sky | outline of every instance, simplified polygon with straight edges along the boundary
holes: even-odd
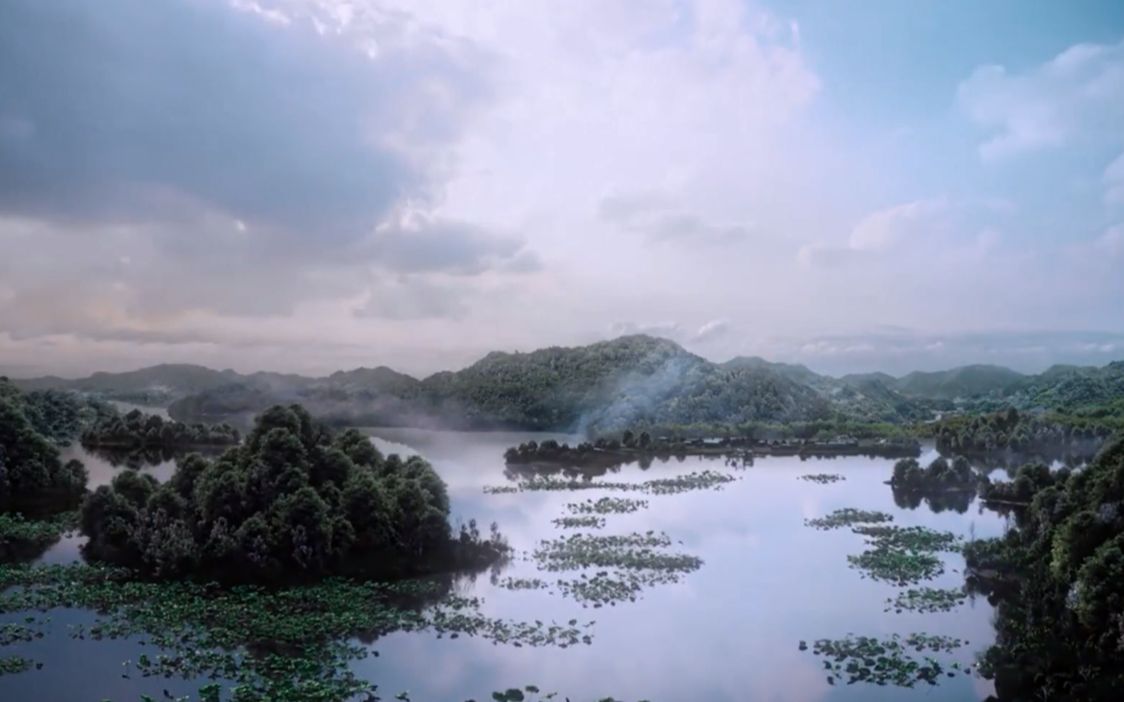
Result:
[[[312,373],[379,364],[420,375],[464,366],[491,350],[524,351],[643,332],[669,338],[710,359],[758,355],[831,373],[933,369],[978,362],[1036,371],[1058,362],[1101,365],[1124,357],[1124,3],[939,0],[847,2],[717,0],[56,0],[6,0],[0,4],[0,372],[15,376],[129,369],[160,362]]]

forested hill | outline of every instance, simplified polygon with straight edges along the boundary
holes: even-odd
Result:
[[[493,352],[464,369],[418,379],[384,367],[340,371],[322,379],[274,373],[243,374],[188,365],[162,365],[122,374],[101,373],[79,380],[47,378],[16,382],[25,389],[48,388],[75,389],[107,398],[167,404],[173,417],[186,421],[217,420],[240,414],[250,415],[276,403],[300,402],[321,418],[335,422],[570,430],[607,430],[636,425],[730,425],[752,422],[776,423],[838,419],[867,422],[904,422],[928,419],[938,412],[955,408],[984,409],[996,406],[1083,412],[1118,411],[1124,392],[1124,361],[1099,368],[1057,366],[1040,375],[1024,375],[997,366],[969,366],[935,373],[913,373],[897,379],[881,372],[832,378],[801,366],[742,356],[719,364],[693,354],[669,340],[637,335],[576,347],[551,347],[527,353]]]

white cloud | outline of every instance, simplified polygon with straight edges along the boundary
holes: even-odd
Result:
[[[730,324],[728,320],[722,319],[715,319],[707,322],[700,326],[694,334],[691,340],[695,342],[700,342],[709,341],[725,335],[730,331]]]
[[[958,87],[958,103],[970,119],[992,133],[978,148],[984,160],[996,160],[1035,150],[1060,146],[1078,138],[1108,137],[1119,142],[1122,135],[1121,126],[1124,122],[1124,41],[1116,44],[1078,44],[1067,49],[1045,63],[1023,72],[1013,73],[1001,65],[980,66]]]
[[[947,212],[947,203],[941,199],[934,200],[921,200],[898,205],[872,213],[856,225],[850,236],[849,242],[850,248],[860,251],[879,251],[887,249],[907,240],[917,243],[916,238],[931,233],[939,224],[940,217]]]

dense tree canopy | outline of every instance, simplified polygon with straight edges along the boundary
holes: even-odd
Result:
[[[1124,441],[1118,441],[1105,448],[1086,469],[1051,471],[1044,465],[1031,465],[1020,470],[1009,489],[1012,495],[1028,500],[1029,505],[1016,511],[1017,525],[1004,538],[974,542],[965,550],[972,580],[998,605],[997,642],[985,655],[985,671],[995,676],[1001,699],[1115,699],[1124,684],[1124,672],[1119,657],[1124,643]]]
[[[137,410],[132,410],[123,416],[115,412],[104,415],[80,435],[83,445],[94,447],[136,449],[172,449],[205,446],[217,446],[238,444],[240,440],[239,432],[228,424],[205,425],[166,420],[157,415],[147,415]]]
[[[85,468],[78,461],[61,462],[57,448],[47,438],[37,431],[28,416],[26,403],[21,394],[4,381],[0,381],[0,475],[0,509],[17,508],[51,511],[47,503],[71,503],[84,493],[87,476]]]
[[[178,577],[201,570],[219,577],[260,581],[310,577],[359,570],[386,573],[426,568],[438,560],[498,556],[497,540],[481,543],[470,534],[453,543],[448,522],[449,502],[445,485],[429,464],[419,458],[383,457],[368,438],[353,429],[335,435],[313,421],[303,407],[295,406],[271,408],[261,415],[244,443],[211,462],[195,454],[180,460],[170,481],[161,485],[147,475],[127,470],[93,493],[82,508],[82,530],[90,536],[88,551],[92,557],[136,568],[157,577]],[[454,549],[454,543],[471,549],[472,553]]]
[[[1047,458],[1060,458],[1069,453],[1091,457],[1113,432],[1113,428],[1094,420],[1056,417],[1050,418],[1022,413],[1010,407],[999,412],[971,417],[954,417],[940,421],[934,431],[938,448],[942,454],[978,454],[1004,452]]]

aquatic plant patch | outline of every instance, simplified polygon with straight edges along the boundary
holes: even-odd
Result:
[[[484,486],[484,493],[496,494],[520,491],[558,491],[603,490],[643,492],[655,495],[666,495],[698,490],[721,489],[724,485],[738,479],[732,475],[715,471],[706,470],[668,478],[656,479],[635,483],[582,480],[570,480],[553,476],[537,476],[521,481],[515,486]]]
[[[943,532],[920,526],[903,527],[887,525],[862,525],[854,527],[852,531],[868,538],[869,542],[880,548],[902,549],[920,552],[953,551],[959,550],[962,539],[951,532]]]
[[[0,675],[21,673],[29,670],[36,665],[34,661],[20,656],[0,656]]]
[[[865,577],[875,580],[889,582],[902,586],[913,584],[939,576],[944,570],[942,560],[930,554],[881,546],[871,549],[857,555],[848,555],[847,559],[851,568],[863,571]]]
[[[798,479],[819,484],[829,484],[845,480],[844,476],[837,474],[831,474],[822,473],[818,474],[807,474],[798,476]]]
[[[622,569],[613,571],[599,571],[591,575],[582,573],[577,579],[559,580],[557,586],[563,595],[570,597],[585,607],[599,608],[605,605],[615,605],[624,601],[635,602],[646,587],[678,582],[680,574],[676,572],[666,572],[651,570]]]
[[[552,523],[559,528],[584,528],[599,529],[605,526],[606,520],[602,517],[594,515],[583,515],[579,516],[566,516],[552,520]]]
[[[577,578],[559,579],[556,584],[558,591],[586,606],[599,607],[638,599],[644,588],[677,582],[683,575],[701,567],[703,561],[695,556],[665,551],[673,543],[666,534],[649,531],[624,535],[575,534],[571,536],[542,542],[532,555],[540,570],[558,572],[600,569],[593,573],[580,573]]]
[[[822,530],[828,530],[862,524],[886,523],[893,521],[893,516],[884,512],[863,510],[852,508],[840,508],[827,515],[819,518],[805,519],[805,525]]]
[[[608,497],[603,497],[597,500],[588,499],[582,502],[566,504],[566,508],[573,514],[595,514],[599,515],[631,513],[648,507],[648,500]]]
[[[537,578],[519,578],[509,577],[495,583],[499,586],[509,590],[528,590],[547,589],[551,586],[547,582]]]
[[[947,612],[965,603],[966,599],[965,592],[961,589],[943,589],[924,587],[901,592],[895,597],[886,599],[886,612],[893,611],[899,613],[906,611],[925,613]]]
[[[405,581],[391,584],[331,578],[317,584],[271,589],[254,586],[220,587],[212,583],[135,581],[122,569],[76,566],[0,566],[0,586],[17,585],[0,594],[0,614],[68,607],[87,609],[99,613],[96,623],[71,630],[75,638],[112,639],[140,635],[163,651],[159,655],[141,657],[129,667],[144,676],[213,677],[234,681],[233,700],[336,700],[374,692],[373,684],[354,675],[348,664],[369,654],[369,647],[351,642],[356,635],[368,639],[396,631],[434,631],[440,636],[474,636],[513,646],[567,646],[592,642],[586,625],[501,620],[481,614],[479,599],[449,595],[434,581]]]
[[[574,534],[568,537],[543,542],[533,555],[540,568],[549,571],[560,571],[584,568],[617,568],[650,569],[685,572],[696,570],[702,563],[701,559],[685,554],[669,553],[657,550],[671,545],[671,539],[665,534],[650,531],[643,534],[609,535]]]
[[[895,634],[885,639],[850,635],[841,639],[821,639],[813,642],[812,653],[823,658],[824,669],[830,673],[827,677],[828,684],[865,682],[880,685],[890,684],[902,687],[912,687],[918,683],[936,684],[943,675],[953,676],[958,670],[970,674],[970,666],[962,666],[957,662],[950,662],[946,672],[945,664],[929,655],[916,655],[924,653],[948,653],[968,643],[952,637],[914,634],[905,637]],[[799,649],[806,650],[808,646],[801,640]]]

